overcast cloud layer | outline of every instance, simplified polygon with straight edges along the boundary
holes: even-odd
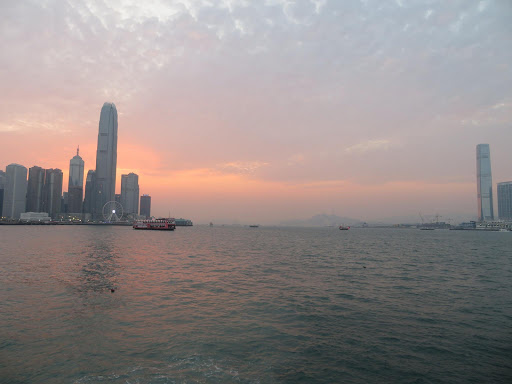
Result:
[[[0,2],[0,168],[14,162],[28,166],[59,167],[66,171],[76,145],[80,143],[87,170],[94,168],[99,112],[104,101],[114,101],[119,113],[119,174],[133,170],[141,176],[141,192],[153,194],[156,208],[165,212],[169,205],[183,215],[208,221],[208,217],[269,221],[306,216],[323,211],[370,219],[411,214],[420,211],[476,215],[475,146],[479,143],[490,143],[494,182],[512,180],[512,1],[336,1],[332,0],[202,1],[50,1],[4,0]],[[245,184],[258,191],[258,201],[253,205],[242,197],[244,193],[254,202],[254,195],[232,186]],[[182,192],[169,201],[169,191],[179,185]],[[186,188],[205,191],[192,200]],[[230,188],[240,195],[230,195]]]

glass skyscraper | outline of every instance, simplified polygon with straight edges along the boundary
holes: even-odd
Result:
[[[512,181],[507,182],[497,183],[498,205],[498,214],[500,219],[503,220],[512,221]]]
[[[45,182],[45,169],[37,166],[34,166],[29,169],[27,190],[26,207],[26,212],[43,212],[43,189]]]
[[[140,197],[140,215],[146,217],[146,219],[149,219],[151,215],[151,196],[147,194],[144,194],[144,195]]]
[[[129,173],[128,175],[122,175],[121,180],[121,204],[126,215],[127,214],[133,214],[137,215],[139,208],[139,192],[138,175],[133,173]]]
[[[55,220],[61,212],[61,200],[62,194],[63,174],[62,170],[58,169],[46,169],[45,183],[43,189],[43,212],[47,212],[51,218]]]
[[[117,149],[118,117],[116,108],[113,103],[104,103],[100,115],[95,174],[95,192],[94,201],[95,207],[93,215],[95,219],[101,219],[103,207],[106,202],[115,201],[116,168],[117,162]]]
[[[493,205],[492,180],[490,154],[490,149],[489,144],[478,144],[476,148],[477,166],[477,188],[478,210],[478,221],[485,221],[494,220]]]
[[[27,182],[27,168],[18,164],[9,164],[6,168],[5,186],[3,200],[3,216],[15,219],[20,219],[20,214],[25,212],[26,204]]]
[[[96,179],[94,170],[89,170],[87,174],[86,182],[85,187],[85,191],[83,205],[83,210],[84,214],[92,215],[94,212],[95,205],[94,203],[95,189],[96,191],[95,184]],[[88,216],[89,220],[92,217]]]

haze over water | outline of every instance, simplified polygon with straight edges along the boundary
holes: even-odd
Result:
[[[512,378],[512,289],[511,234],[499,233],[381,229],[353,229],[341,232],[333,228],[290,228],[202,227],[180,228],[173,233],[137,232],[128,227],[65,226],[61,227],[3,226],[0,235],[0,380],[9,383],[298,383],[362,383],[373,382],[418,383],[458,382],[462,383],[507,382]]]

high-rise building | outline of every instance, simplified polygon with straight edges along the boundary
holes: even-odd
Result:
[[[128,175],[121,175],[121,205],[123,206],[123,210],[125,214],[138,214],[139,202],[139,192],[138,175],[133,173],[129,173]]]
[[[94,201],[95,206],[94,213],[94,218],[99,220],[102,216],[103,206],[110,201],[115,201],[116,163],[117,165],[117,147],[118,117],[116,108],[113,103],[104,103],[100,116],[97,148],[96,165],[96,183]]]
[[[512,221],[512,181],[507,182],[497,183],[498,207],[498,215],[501,220]]]
[[[38,166],[34,166],[29,169],[27,190],[26,203],[26,212],[43,212],[43,187],[45,183],[45,169]]]
[[[27,182],[27,168],[18,164],[11,164],[6,167],[6,173],[4,193],[3,204],[3,216],[15,219],[20,219],[20,214],[25,212],[26,204]]]
[[[0,170],[0,218],[2,217],[3,207],[3,200],[5,187],[6,179],[6,175],[4,171]]]
[[[68,192],[67,211],[70,213],[82,213],[83,188],[84,162],[79,155],[79,148],[77,148],[77,154],[70,160],[69,175],[68,188]]]
[[[478,221],[485,221],[494,220],[493,207],[492,180],[490,154],[490,149],[489,144],[478,144],[476,148],[477,166],[477,188],[478,210]]]
[[[61,202],[60,213],[65,214],[69,213],[68,206],[69,200],[69,196],[68,192],[63,192],[61,198]]]
[[[46,169],[46,175],[45,182],[43,190],[43,212],[47,212],[52,219],[56,219],[61,212],[62,187],[63,175],[62,171],[59,169]]]
[[[96,188],[95,189],[96,179],[95,170],[89,170],[86,179],[85,190],[85,194],[83,204],[83,213],[92,215],[95,207],[94,200]]]
[[[145,216],[148,220],[151,216],[151,196],[147,194],[145,194],[140,197],[140,216]]]

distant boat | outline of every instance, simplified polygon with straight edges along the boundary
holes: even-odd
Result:
[[[258,225],[249,225],[250,228],[257,228],[260,226]]]
[[[350,226],[345,226],[341,225],[340,227],[339,225],[339,230],[349,230],[350,228]]]
[[[209,225],[211,227],[213,227],[213,222],[210,222]]]

